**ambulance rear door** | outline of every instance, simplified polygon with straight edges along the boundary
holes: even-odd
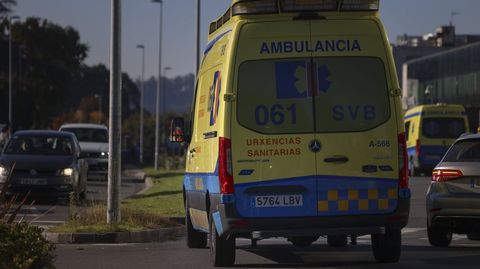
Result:
[[[312,53],[305,49],[310,38],[310,25],[308,21],[265,21],[241,24],[235,61],[236,65],[234,84],[233,88],[236,92],[236,99],[232,107],[231,134],[236,203],[237,210],[242,217],[276,217],[317,216],[316,167],[315,154],[309,150],[309,144],[314,138],[313,100],[309,91],[308,72]]]
[[[393,87],[388,63],[387,50],[380,26],[375,19],[331,19],[311,21],[311,49],[313,53],[311,75],[315,115],[315,141],[319,146],[316,159],[318,195],[318,216],[328,216],[384,214],[393,212],[397,208],[399,176],[398,139],[398,130],[395,97],[389,93]]]

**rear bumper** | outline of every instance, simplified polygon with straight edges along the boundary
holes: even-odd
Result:
[[[432,184],[427,195],[426,204],[427,214],[427,218],[429,226],[457,233],[480,232],[480,208],[478,205],[480,197],[469,195],[455,195],[447,192],[440,186],[436,186],[439,184]],[[440,193],[436,192],[444,191]]]
[[[431,220],[431,227],[433,227],[447,231],[463,234],[468,233],[480,233],[480,215],[474,216],[456,216],[452,215],[450,216],[434,216]]]
[[[279,237],[304,236],[313,236],[346,234],[353,235],[376,234],[383,234],[386,230],[393,229],[401,229],[407,225],[409,216],[410,198],[400,198],[397,209],[393,213],[377,215],[360,215],[309,217],[290,217],[268,218],[243,218],[239,216],[234,203],[220,203],[221,195],[210,196],[214,202],[213,214],[213,219],[220,235],[258,238]]]

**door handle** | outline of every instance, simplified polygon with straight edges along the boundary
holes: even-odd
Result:
[[[349,161],[349,158],[345,156],[331,156],[333,157],[328,157],[324,159],[324,162],[329,163],[345,163]]]

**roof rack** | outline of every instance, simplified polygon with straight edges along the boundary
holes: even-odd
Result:
[[[209,30],[209,35],[219,29],[234,16],[245,15],[257,15],[272,14],[289,13],[312,12],[329,12],[336,11],[353,12],[362,11],[366,12],[371,11],[377,12],[379,9],[380,0],[232,0],[231,7],[228,8],[224,15],[220,17],[216,20],[210,23]]]

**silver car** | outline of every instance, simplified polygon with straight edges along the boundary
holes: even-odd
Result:
[[[101,124],[75,123],[71,123],[69,124],[63,124],[59,130],[74,133],[80,142],[81,154],[88,162],[88,180],[107,180],[108,164],[108,130],[106,126]]]
[[[432,181],[426,195],[427,222],[428,236],[430,244],[434,246],[447,246],[451,243],[452,233],[467,234],[468,239],[473,240],[480,240],[480,134],[469,134],[461,137],[454,142],[438,165],[434,169],[432,173]]]

